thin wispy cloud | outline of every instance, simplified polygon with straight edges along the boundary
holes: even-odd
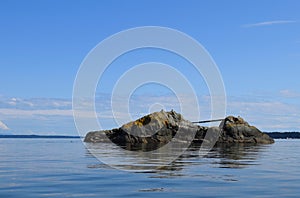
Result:
[[[250,24],[246,24],[241,27],[248,28],[255,27],[266,26],[277,25],[281,24],[285,24],[296,23],[296,21],[292,20],[276,20],[272,21],[267,21],[261,22]]]
[[[9,130],[9,129],[6,124],[4,124],[1,120],[0,122],[0,129],[3,130]]]

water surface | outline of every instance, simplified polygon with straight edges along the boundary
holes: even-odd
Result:
[[[133,157],[124,156],[125,166],[119,168],[130,168],[130,172],[112,168],[102,163],[87,150],[79,139],[15,139],[0,139],[0,197],[156,197],[160,196],[201,197],[230,197],[234,196],[253,197],[298,197],[300,193],[300,175],[299,170],[300,156],[298,151],[300,146],[300,140],[276,140],[275,144],[269,145],[238,145],[230,146],[222,145],[215,148],[204,157],[199,156],[199,147],[194,146],[181,157],[172,163],[154,170],[141,171],[138,164]],[[107,153],[107,155],[120,155],[120,153]],[[104,153],[106,151],[98,151]]]

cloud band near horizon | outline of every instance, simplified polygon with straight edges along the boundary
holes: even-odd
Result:
[[[73,120],[72,113],[71,100],[51,99],[23,99],[19,98],[13,105],[10,98],[0,98],[0,120],[5,120],[9,125],[9,129],[5,124],[0,121],[0,128],[14,134],[22,134],[31,133],[44,134],[43,131],[51,131],[57,134],[76,135],[76,131]],[[227,110],[227,115],[239,115],[247,120],[251,124],[256,126],[263,131],[300,131],[299,123],[300,121],[300,111],[298,99],[300,93],[292,90],[282,90],[274,95],[267,93],[263,96],[259,95],[251,95],[236,97],[228,97]],[[176,98],[167,95],[163,96],[154,96],[144,95],[146,96],[133,97],[130,110],[133,119],[135,119],[149,113],[154,110],[160,110],[152,107],[151,104],[159,104],[160,109],[162,105],[166,110],[180,110],[178,106]],[[97,115],[101,122],[103,128],[110,128],[117,127],[113,121],[113,116],[118,116],[121,120],[126,112],[115,112],[115,115],[111,115],[110,102],[110,97],[108,96],[102,96],[96,99]],[[210,119],[210,96],[199,96],[200,109],[201,113],[201,119]],[[91,113],[82,111],[82,116],[86,117],[87,121],[89,120]],[[124,101],[121,97],[117,102],[118,107],[124,105]],[[195,120],[194,115],[189,115],[185,114],[184,117],[190,120]],[[189,104],[189,97],[186,95],[184,102]],[[32,105],[28,108],[29,101]],[[128,120],[124,119],[125,124]],[[193,106],[188,107],[193,109]]]

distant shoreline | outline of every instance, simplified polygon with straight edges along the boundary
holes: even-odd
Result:
[[[57,139],[74,139],[81,138],[80,136],[76,136],[60,135],[0,135],[0,138],[47,138],[52,139],[50,138]],[[264,132],[274,139],[300,139],[300,132]]]
[[[274,139],[300,139],[300,132],[264,132]]]
[[[75,136],[59,135],[0,135],[0,138],[47,138],[62,139],[67,139],[82,138],[79,136]]]

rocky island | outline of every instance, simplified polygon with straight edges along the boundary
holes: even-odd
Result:
[[[124,144],[129,143],[133,144],[144,143],[167,143],[172,140],[183,141],[190,141],[196,143],[200,143],[210,141],[215,137],[216,143],[247,143],[270,144],[275,142],[272,138],[255,127],[250,125],[240,117],[228,116],[222,121],[219,127],[208,127],[200,126],[184,119],[182,115],[172,110],[168,112],[161,110],[163,111],[152,113],[136,120],[123,125],[119,128],[108,130],[96,131],[88,132],[83,141],[92,143],[103,142],[109,140],[117,144]],[[209,132],[210,134],[206,136]]]

